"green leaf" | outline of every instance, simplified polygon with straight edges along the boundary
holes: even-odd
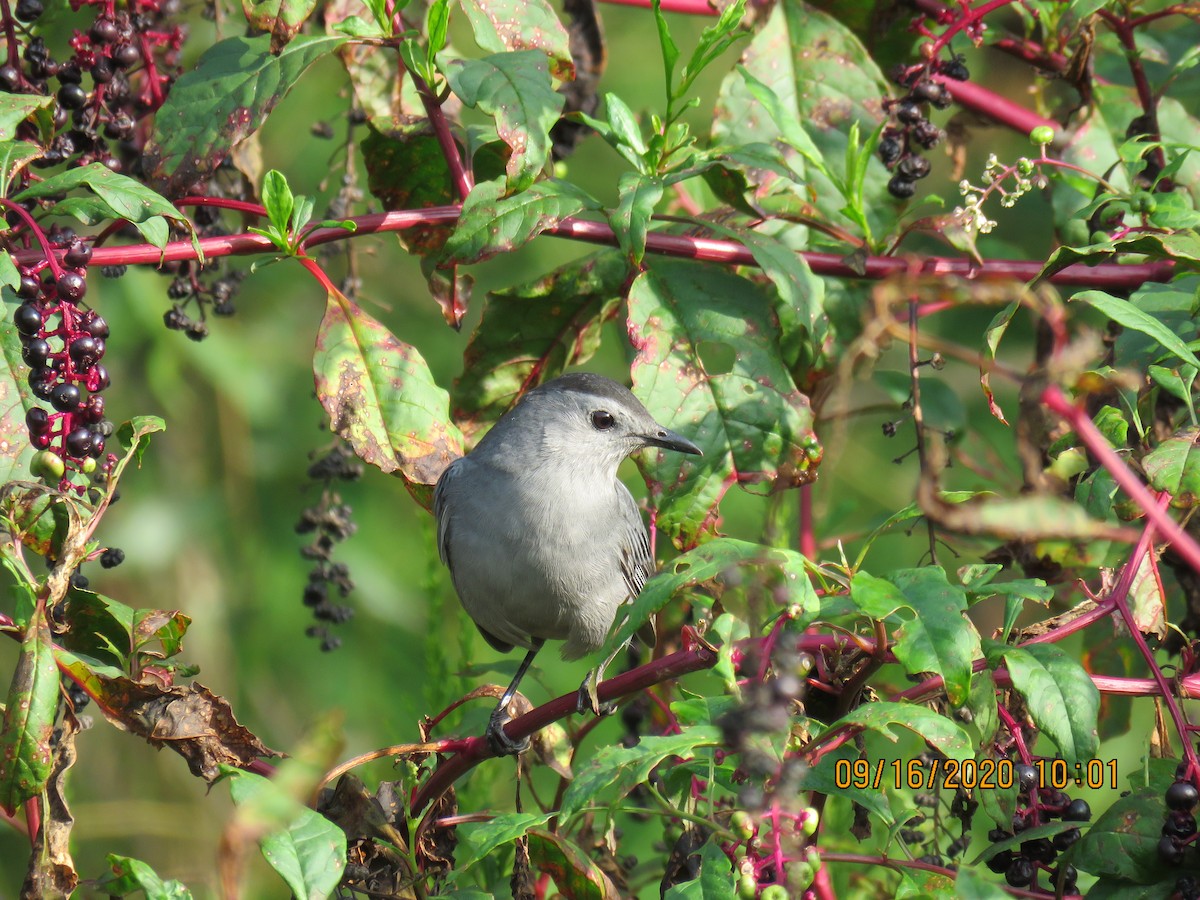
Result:
[[[973,624],[964,615],[968,604],[964,590],[949,584],[942,568],[929,567],[896,571],[888,582],[859,571],[851,581],[850,596],[857,606],[872,618],[900,624],[895,628],[893,652],[909,674],[935,673],[943,678],[948,699],[956,708],[966,702],[970,688],[973,662],[980,654],[980,637]],[[912,616],[895,616],[898,610],[908,610]]]
[[[701,72],[734,43],[741,38],[748,37],[748,33],[739,31],[745,10],[745,0],[735,0],[721,9],[717,21],[704,29],[688,62],[681,73],[679,95],[685,93]]]
[[[735,879],[732,864],[728,856],[721,848],[715,839],[709,839],[700,850],[700,872],[698,877],[690,881],[673,885],[664,895],[664,900],[735,900]]]
[[[896,820],[885,792],[857,787],[853,780],[847,785],[844,776],[838,775],[838,760],[849,762],[859,758],[857,750],[853,746],[843,745],[832,752],[824,754],[816,765],[804,769],[798,777],[797,789],[844,798],[862,806],[890,827]]]
[[[482,182],[476,185],[463,204],[462,211],[457,227],[446,243],[439,265],[445,266],[451,263],[472,264],[518,248],[542,232],[557,225],[564,219],[596,204],[590,197],[568,183],[552,179],[534,184],[526,190],[507,197],[502,196],[505,187],[498,181]]]
[[[313,63],[342,46],[348,40],[345,36],[296,37],[277,56],[271,52],[271,36],[263,35],[255,37],[231,37],[215,43],[202,55],[194,70],[183,74],[172,87],[167,100],[154,117],[154,132],[145,152],[145,170],[167,194],[180,194],[195,182],[207,180],[235,146],[257,131],[277,104]]]
[[[12,816],[25,801],[40,795],[45,788],[53,767],[52,737],[59,693],[59,676],[53,653],[52,639],[44,608],[39,606],[25,629],[9,689],[0,732],[0,808]]]
[[[325,316],[319,331],[312,365],[319,399],[330,419],[332,429],[350,443],[359,457],[386,473],[397,472],[405,481],[406,486],[426,507],[431,500],[432,488],[443,469],[463,452],[461,434],[448,415],[448,394],[435,383],[424,359],[415,348],[396,339],[383,325],[365,313],[357,304],[337,291],[328,294]]]
[[[1169,369],[1162,366],[1150,365],[1147,370],[1149,376],[1154,383],[1172,396],[1184,402],[1188,409],[1190,419],[1193,425],[1197,424],[1192,388],[1199,370],[1192,366],[1185,364],[1176,369]],[[1120,421],[1125,421],[1122,415]]]
[[[632,605],[627,618],[609,637],[604,646],[605,656],[627,641],[648,618],[685,590],[707,584],[723,585],[722,602],[731,607],[745,604],[736,600],[735,591],[740,589],[751,595],[765,595],[762,582],[754,575],[768,575],[782,579],[781,597],[771,605],[784,603],[795,607],[795,624],[802,628],[817,615],[821,605],[806,573],[807,564],[803,556],[794,551],[728,538],[715,538],[677,557],[648,581]]]
[[[555,11],[546,0],[459,0],[470,22],[476,42],[484,51],[495,53],[510,51],[535,50],[542,52],[550,60],[552,76],[560,80],[571,81],[575,79],[575,68],[569,48],[569,38]]]
[[[663,62],[665,83],[665,95],[669,104],[674,98],[674,72],[679,56],[679,50],[670,34],[666,20],[662,13],[660,0],[652,0],[652,5]]]
[[[1133,329],[1151,337],[1165,348],[1188,364],[1200,369],[1200,361],[1181,339],[1158,320],[1132,303],[1097,290],[1083,291],[1070,298],[1070,302],[1082,302],[1095,308],[1112,320],[1125,327]]]
[[[96,888],[108,897],[123,897],[138,893],[144,893],[146,900],[191,900],[192,895],[181,882],[172,879],[165,881],[147,864],[139,860],[110,853],[106,858],[108,869],[95,883]]]
[[[1164,877],[1168,867],[1159,860],[1156,848],[1161,838],[1165,810],[1160,786],[1150,785],[1119,798],[1092,823],[1074,850],[1074,864],[1103,879],[1109,878],[1129,882],[1148,884]],[[1133,891],[1126,885],[1124,897]],[[1173,873],[1172,881],[1179,876]]]
[[[628,150],[621,154],[642,172],[647,169],[646,158],[648,149],[641,132],[641,128],[633,111],[620,97],[612,93],[605,93],[605,105],[607,120],[611,130],[611,135],[606,137],[619,151]]]
[[[1002,660],[1007,668],[1015,689],[1025,698],[1031,717],[1039,729],[1056,744],[1070,767],[1094,758],[1098,748],[1097,721],[1099,706],[1099,692],[1083,667],[1058,646],[1046,643],[1032,644],[1018,648],[991,642],[987,648],[987,659],[994,668]]]
[[[459,828],[462,842],[455,854],[456,867],[464,871],[481,860],[491,855],[498,847],[522,837],[532,828],[545,824],[555,814],[551,813],[503,813],[492,817],[486,822],[465,824]]]
[[[165,198],[132,178],[116,173],[101,163],[93,163],[86,166],[67,170],[32,185],[14,198],[17,202],[63,194],[80,187],[88,187],[105,206],[105,218],[124,219],[135,225],[147,241],[160,248],[166,244],[167,230],[164,219],[170,219],[187,225],[185,217]],[[56,210],[65,212],[69,209],[69,200],[57,205]]]
[[[621,254],[611,249],[583,258],[533,281],[488,294],[480,321],[463,354],[463,372],[452,389],[453,416],[469,437],[494,421],[516,402],[522,392],[562,373],[569,367],[587,363],[600,346],[602,326],[616,315],[628,267]]]
[[[722,745],[721,730],[714,727],[694,727],[670,736],[644,736],[636,746],[628,748],[612,745],[601,748],[579,769],[563,797],[559,816],[560,822],[565,823],[586,806],[618,803],[633,788],[647,779],[651,770],[666,758],[676,756],[685,757],[692,756],[701,748]]]
[[[637,354],[632,365],[633,389],[657,420],[688,436],[704,450],[704,458],[662,452],[642,454],[638,462],[659,512],[658,525],[682,546],[692,546],[701,534],[714,528],[717,506],[728,487],[737,482],[744,490],[766,493],[811,482],[821,452],[812,430],[812,414],[807,397],[800,393],[779,354],[780,327],[761,288],[719,266],[655,260],[654,267],[637,278],[629,293],[629,334]]]
[[[884,118],[881,102],[891,92],[886,80],[860,39],[833,16],[801,1],[776,4],[743,53],[741,66],[722,81],[713,126],[713,137],[725,144],[782,141],[797,173],[804,173],[804,194],[830,222],[846,222],[845,209],[855,212],[848,220],[868,234],[886,234],[896,222],[896,204],[885,188],[890,175],[877,157],[856,149],[851,158],[864,167],[861,193],[857,186],[858,172],[844,168],[852,125],[857,123],[860,133],[873,134]]]
[[[507,169],[507,186],[509,191],[519,191],[531,186],[549,158],[550,145],[549,132],[563,110],[564,98],[553,90],[546,55],[538,49],[490,55],[481,59],[440,58],[441,68],[453,91],[465,105],[477,108],[495,118],[498,135],[512,150]]]
[[[316,900],[330,896],[339,884],[346,861],[346,836],[340,827],[298,801],[272,780],[227,766],[225,770],[230,779],[231,796],[241,815],[249,815],[268,830],[260,840],[260,847],[265,859],[283,879],[298,900]]]
[[[1168,438],[1143,458],[1142,466],[1153,488],[1158,491],[1165,491],[1171,494],[1173,507],[1188,509],[1200,504],[1200,449],[1196,446],[1200,438],[1200,428],[1192,427],[1183,430]]]
[[[43,152],[42,148],[34,144],[21,141],[9,141],[0,143],[0,196],[9,196],[11,182],[16,173],[31,161],[42,156]]]
[[[875,731],[894,743],[899,739],[893,729],[898,726],[911,731],[929,743],[946,756],[959,762],[975,757],[971,742],[967,733],[956,723],[928,708],[911,704],[877,701],[862,705],[830,726],[831,731],[849,725],[857,726]]]
[[[242,0],[243,12],[251,26],[272,36],[272,50],[277,53],[292,40],[312,14],[316,6],[316,0]]]
[[[10,142],[15,140],[18,126],[41,109],[48,109],[56,103],[54,95],[22,94],[13,94],[0,92],[0,142]]]
[[[661,180],[656,177],[627,172],[621,175],[618,184],[618,203],[608,217],[621,249],[634,267],[639,267],[645,252],[646,234],[654,209],[662,197],[664,188]]]
[[[824,281],[813,273],[804,257],[773,236],[749,229],[730,228],[708,221],[707,226],[718,232],[734,237],[750,251],[758,265],[776,288],[781,302],[777,307],[785,340],[798,329],[804,329],[811,339],[824,332]]]
[[[267,211],[270,223],[280,236],[287,236],[295,207],[295,199],[285,176],[273,168],[264,175],[262,187],[262,196],[263,204]]]
[[[8,288],[3,293],[4,316],[0,323],[0,348],[3,354],[0,364],[0,484],[30,478],[29,466],[35,452],[30,443],[25,421],[26,412],[32,406],[38,405],[28,389],[28,369],[23,362],[21,337],[13,323],[12,314],[21,301]]]

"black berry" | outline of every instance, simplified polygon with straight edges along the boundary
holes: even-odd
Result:
[[[99,561],[102,568],[109,569],[113,568],[119,565],[124,561],[125,557],[123,550],[113,547],[105,550],[101,555]]]
[[[40,368],[45,366],[51,351],[50,345],[45,339],[33,338],[26,343],[22,352],[23,361],[32,368]]]
[[[104,319],[93,311],[86,314],[83,319],[82,324],[83,329],[96,338],[105,339],[110,335],[109,327]]]
[[[894,112],[899,121],[905,124],[911,125],[923,120],[923,116],[919,105],[909,100],[903,100],[895,106]]]
[[[1080,799],[1074,799],[1066,808],[1063,813],[1062,817],[1064,821],[1088,822],[1091,817],[1091,812],[1090,807],[1086,800]]]
[[[69,110],[81,109],[86,103],[88,98],[87,92],[83,89],[81,85],[73,83],[67,83],[62,85],[58,93],[58,100],[62,107]]]
[[[1005,873],[1005,880],[1011,887],[1026,887],[1031,881],[1036,870],[1033,862],[1023,857],[1015,857]]]
[[[61,411],[72,411],[78,408],[80,397],[80,390],[75,384],[59,384],[52,390],[50,399],[55,408]]]
[[[64,262],[71,267],[78,268],[86,267],[90,262],[92,254],[92,249],[87,243],[78,240],[71,243],[64,255]]]
[[[887,187],[890,194],[899,199],[906,199],[912,197],[916,191],[916,187],[915,182],[896,174],[889,181]]]
[[[82,275],[68,271],[61,274],[56,281],[56,287],[61,298],[71,301],[79,301],[86,293],[86,282]]]
[[[31,407],[26,414],[26,424],[28,429],[31,434],[43,434],[48,431],[50,425],[48,412],[44,408],[38,407]]]
[[[39,333],[43,325],[43,319],[41,314],[33,303],[24,303],[14,311],[14,323],[21,334],[31,337]]]
[[[1038,782],[1038,774],[1036,769],[1032,765],[1024,764],[1018,764],[1015,767],[1020,793],[1028,793],[1036,787]]]
[[[15,14],[17,18],[23,22],[33,22],[41,16],[44,10],[43,3],[39,0],[19,0],[15,8]]]
[[[1176,839],[1170,836],[1163,836],[1160,840],[1157,847],[1159,858],[1169,865],[1178,865],[1182,863],[1184,856],[1184,851]]]
[[[1172,810],[1189,811],[1195,807],[1200,795],[1195,786],[1190,781],[1181,781],[1173,784],[1168,789],[1165,796],[1167,807]]]
[[[93,438],[92,432],[85,428],[76,428],[67,434],[65,441],[66,448],[70,455],[78,458],[86,456],[92,448]]]

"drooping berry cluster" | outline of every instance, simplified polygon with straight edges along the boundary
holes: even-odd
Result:
[[[323,482],[321,498],[317,503],[304,510],[296,527],[297,534],[313,534],[313,540],[300,551],[304,557],[316,561],[303,594],[303,601],[318,622],[306,630],[306,635],[321,640],[321,650],[330,651],[340,646],[340,638],[329,634],[329,627],[349,620],[354,615],[351,607],[332,602],[331,592],[346,598],[354,588],[346,563],[332,561],[337,544],[351,536],[358,528],[352,519],[352,510],[332,488],[332,481],[357,481],[364,469],[346,443],[339,439],[310,466],[308,474],[311,479]]]
[[[91,248],[67,229],[56,236],[66,245],[62,266],[42,264],[21,270],[21,280],[16,292],[23,302],[14,310],[14,322],[22,341],[22,358],[30,368],[27,381],[35,398],[50,403],[50,409],[32,405],[25,416],[31,442],[38,451],[32,462],[33,474],[57,482],[61,490],[73,489],[82,496],[87,485],[72,483],[71,473],[92,474],[100,461],[101,472],[110,471],[117,457],[104,451],[114,426],[105,417],[105,402],[100,393],[110,385],[110,376],[102,362],[110,329],[102,317],[82,303],[86,290],[85,270],[91,257]],[[48,277],[37,276],[45,268]]]
[[[884,103],[892,119],[882,133],[878,149],[879,157],[893,174],[888,184],[888,191],[897,198],[906,199],[914,195],[916,182],[930,174],[930,162],[918,151],[933,149],[944,137],[944,131],[927,118],[928,108],[946,109],[952,102],[950,91],[934,74],[953,80],[967,80],[969,74],[961,58],[957,57],[913,66],[898,65],[891,74],[894,82],[908,91],[904,96]]]
[[[220,317],[233,316],[236,311],[233,300],[246,273],[234,269],[215,277],[202,278],[199,265],[191,261],[186,260],[166,263],[160,273],[173,277],[166,294],[174,303],[163,315],[164,325],[170,330],[182,331],[192,341],[201,341],[209,335],[207,316],[209,312]],[[216,217],[207,215],[212,212],[211,208],[201,206],[196,215],[197,232],[206,237],[220,232]],[[188,306],[194,306],[194,311],[189,311]]]
[[[1011,887],[1037,889],[1040,871],[1045,871],[1051,890],[1061,886],[1064,893],[1074,893],[1078,873],[1073,865],[1054,866],[1057,855],[1073,846],[1081,837],[1080,827],[1074,826],[1058,833],[1052,838],[1040,838],[1021,842],[1019,851],[1005,850],[993,855],[987,863],[990,870],[1003,875]],[[1056,819],[1071,823],[1087,823],[1091,817],[1090,805],[1084,799],[1071,799],[1066,793],[1041,786],[1038,770],[1031,764],[1021,763],[1014,766],[1020,793],[1017,807],[1011,823],[1011,829],[995,828],[987,836],[994,843],[1008,840],[1036,826],[1046,824]]]
[[[1188,777],[1188,762],[1180,762],[1176,775],[1177,780],[1166,790],[1165,799],[1167,815],[1161,831],[1161,837],[1157,848],[1160,859],[1169,865],[1176,866],[1183,863],[1187,847],[1196,842],[1197,824],[1194,812],[1200,799],[1200,792]],[[1192,897],[1199,896],[1200,892],[1191,892]],[[1180,894],[1190,893],[1181,889]]]
[[[899,835],[913,856],[921,862],[953,869],[970,844],[973,818],[978,809],[979,802],[960,787],[951,790],[943,783],[935,783],[931,791],[914,793],[912,802],[921,812],[909,818]],[[928,748],[917,757],[923,768],[932,772],[947,772],[945,758]],[[958,826],[951,831],[954,822]]]

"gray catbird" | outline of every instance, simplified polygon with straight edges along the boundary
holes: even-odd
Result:
[[[561,376],[529,392],[501,418],[468,455],[453,462],[439,478],[434,497],[439,552],[463,605],[489,644],[503,653],[518,645],[529,650],[490,718],[486,737],[497,754],[518,753],[528,744],[513,742],[505,732],[507,708],[532,660],[546,640],[564,640],[563,657],[569,661],[595,651],[603,644],[620,608],[637,596],[654,570],[647,529],[630,491],[616,478],[617,467],[628,455],[649,446],[701,455],[697,445],[658,424],[629,389],[601,375],[580,373]],[[580,687],[579,709],[599,710],[594,691],[607,660]]]

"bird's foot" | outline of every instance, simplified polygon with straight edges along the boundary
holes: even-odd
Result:
[[[497,706],[492,713],[485,734],[486,739],[491,750],[498,756],[516,756],[526,751],[530,745],[530,741],[528,737],[516,742],[506,734],[504,727],[511,719],[504,708]]]
[[[601,675],[600,670],[592,670],[580,685],[577,696],[577,712],[582,713],[589,710],[597,716],[607,716],[613,714],[617,708],[617,704],[613,702],[600,703],[597,692],[598,683]]]

